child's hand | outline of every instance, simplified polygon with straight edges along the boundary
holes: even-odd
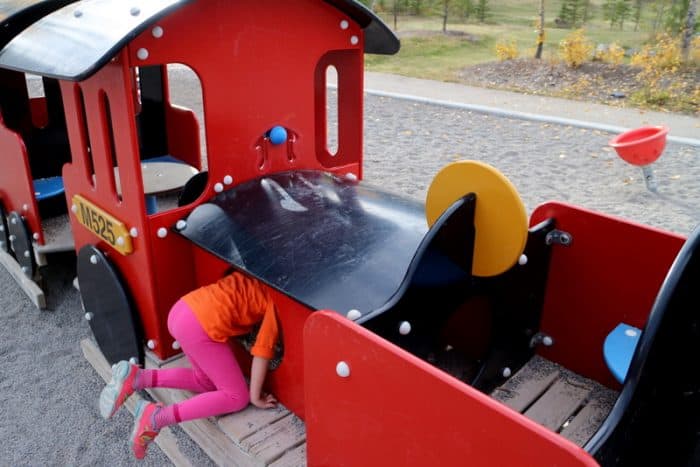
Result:
[[[262,409],[273,408],[276,406],[278,401],[276,399],[272,394],[259,394],[258,397],[251,395],[251,403],[257,407]]]

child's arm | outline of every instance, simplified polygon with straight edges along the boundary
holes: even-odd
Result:
[[[264,394],[262,391],[262,387],[267,373],[269,360],[265,358],[257,356],[253,356],[250,383],[250,400],[252,404],[260,408],[270,408],[275,407],[277,401],[272,394]]]

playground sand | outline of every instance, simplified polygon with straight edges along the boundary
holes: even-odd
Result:
[[[422,201],[433,175],[445,164],[459,159],[476,159],[493,165],[510,178],[520,193],[529,213],[539,204],[551,199],[564,201],[686,235],[698,222],[700,207],[700,149],[669,143],[661,158],[653,167],[659,188],[658,195],[647,191],[639,169],[622,162],[606,144],[613,135],[603,132],[482,115],[472,112],[367,95],[365,126],[365,181]],[[51,258],[51,264],[45,271],[50,311],[42,312],[35,310],[6,272],[0,269],[0,451],[0,465],[129,465],[154,466],[168,464],[168,460],[155,445],[144,462],[136,462],[131,456],[127,442],[133,418],[123,410],[113,420],[105,421],[99,416],[97,401],[103,382],[82,355],[78,342],[91,334],[82,316],[78,294],[70,285],[74,275],[71,256]],[[212,465],[195,444],[176,430],[194,465]]]

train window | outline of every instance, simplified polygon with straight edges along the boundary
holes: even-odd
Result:
[[[338,72],[335,66],[331,65],[326,68],[326,149],[330,155],[335,156],[338,151],[338,103],[337,94]]]
[[[199,150],[202,170],[207,169],[207,154],[206,139],[202,87],[201,82],[196,72],[191,68],[183,64],[167,64],[169,98],[171,104],[184,109],[188,109],[195,114],[199,129],[199,135],[200,145]]]

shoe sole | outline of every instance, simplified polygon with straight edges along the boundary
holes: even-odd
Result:
[[[100,413],[103,418],[108,419],[112,417],[118,408],[116,407],[117,399],[125,381],[129,374],[130,366],[128,362],[121,361],[112,368],[112,378],[102,391],[99,400],[99,407]]]

